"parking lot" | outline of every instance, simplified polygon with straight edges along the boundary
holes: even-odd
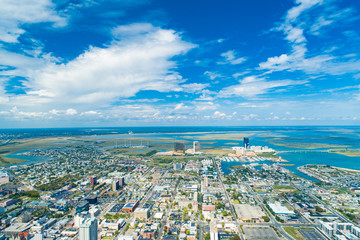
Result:
[[[97,200],[98,203],[101,204],[107,204],[112,202],[117,198],[111,197],[98,197]]]
[[[325,240],[325,239],[321,234],[314,230],[312,230],[300,229],[299,232],[308,240]]]
[[[256,206],[248,204],[234,204],[235,210],[239,219],[247,220],[251,220],[251,219],[255,220],[262,219],[262,216],[266,215],[264,214],[259,206]]]
[[[258,227],[254,226],[243,226],[243,229],[245,233],[246,239],[251,240],[275,240],[279,239],[276,233],[272,228],[265,226]]]
[[[112,214],[116,214],[121,212],[123,207],[125,204],[117,204],[113,206],[112,209],[109,210],[109,213]]]

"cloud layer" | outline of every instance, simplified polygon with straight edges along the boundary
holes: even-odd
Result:
[[[163,29],[155,27],[150,24],[131,24],[133,25],[120,26],[114,30],[115,38],[110,44],[101,48],[97,47],[92,47],[87,51],[72,61],[65,64],[50,64],[42,69],[37,71],[26,84],[26,88],[31,89],[27,94],[34,95],[41,98],[45,98],[51,101],[66,101],[76,103],[98,104],[101,103],[105,105],[112,103],[121,98],[125,98],[133,96],[138,92],[142,90],[154,90],[162,92],[173,90],[180,89],[179,84],[185,81],[176,70],[176,62],[171,60],[174,56],[185,53],[196,45],[181,40],[181,37],[175,31]]]
[[[46,23],[50,23],[54,27],[61,27],[67,25],[67,19],[56,11],[54,10],[55,6],[50,0],[19,0],[15,1],[9,0],[2,0],[0,10],[0,41],[8,42],[11,43],[18,42],[18,38],[25,32],[23,26],[27,24]]]
[[[179,5],[175,12],[160,0],[161,8],[147,0],[127,1],[80,1],[23,0],[17,1],[3,0],[0,9],[0,123],[29,126],[35,122],[39,124],[46,122],[53,126],[66,121],[75,126],[80,122],[107,126],[130,123],[198,125],[209,124],[274,123],[305,121],[358,120],[360,90],[358,81],[360,74],[360,59],[359,50],[360,34],[357,28],[359,21],[357,4],[340,4],[336,1],[312,0],[294,0],[292,7],[276,6],[276,10],[282,11],[282,17],[272,14],[254,18],[258,12],[247,12],[250,6],[240,1],[233,1],[233,7],[238,9],[231,19],[243,16],[247,25],[238,20],[230,22],[230,12],[207,16],[205,12],[184,11]],[[211,28],[205,28],[201,22],[188,21],[191,17],[204,18]],[[220,11],[214,3],[203,0],[213,12]],[[330,112],[323,109],[335,109]]]

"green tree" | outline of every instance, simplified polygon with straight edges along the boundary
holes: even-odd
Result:
[[[35,190],[31,190],[33,191],[28,191],[24,192],[24,196],[25,195],[32,198],[39,198],[40,196],[39,192]]]
[[[205,240],[210,240],[210,233],[207,233],[205,236]]]
[[[325,210],[319,206],[315,206],[316,212],[325,212]]]
[[[234,236],[228,239],[231,240],[241,240],[241,238],[237,235]]]
[[[223,216],[228,216],[230,214],[228,212],[224,210],[222,213]]]
[[[270,220],[271,219],[267,216],[262,216],[262,218],[263,218],[265,222],[269,222]]]

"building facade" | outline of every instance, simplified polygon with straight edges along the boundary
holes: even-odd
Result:
[[[80,226],[79,231],[79,240],[97,240],[98,231],[97,230],[97,219],[95,218],[88,218],[84,219]]]
[[[195,153],[200,151],[200,142],[198,141],[194,141],[193,144],[193,152]]]
[[[181,142],[175,142],[174,145],[174,152],[179,153],[180,153],[184,154],[185,152],[185,143]]]
[[[249,138],[244,137],[243,140],[244,147],[245,149],[249,149]]]
[[[95,186],[97,183],[97,177],[95,176],[91,176],[90,179],[90,184],[91,186]]]

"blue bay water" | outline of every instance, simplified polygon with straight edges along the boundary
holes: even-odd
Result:
[[[332,166],[353,169],[360,170],[360,157],[350,157],[334,153],[313,151],[299,151],[297,152],[284,152],[277,155],[280,156],[284,159],[289,161],[289,164],[294,164],[294,166],[284,166],[288,169],[295,174],[301,177],[311,180],[316,180],[297,170],[297,167],[302,166],[307,164],[328,165]],[[230,167],[242,164],[238,162],[222,162],[222,169],[225,175],[231,173]],[[269,164],[269,162],[258,162],[263,163]]]
[[[50,129],[0,130],[9,133],[13,132],[17,134],[23,131],[27,133],[28,137],[61,135],[90,137],[94,139],[107,140],[115,139],[114,144],[122,145],[126,138],[133,138],[132,144],[147,144],[146,140],[141,142],[140,138],[154,140],[170,139],[160,144],[168,144],[170,150],[174,141],[184,141],[189,142],[188,148],[190,147],[191,141],[196,140],[200,141],[203,147],[217,147],[230,150],[233,145],[229,145],[229,143],[237,143],[241,147],[243,143],[243,138],[235,139],[219,139],[213,138],[206,140],[200,140],[196,138],[206,135],[217,134],[235,133],[248,135],[250,139],[250,145],[268,146],[278,151],[285,151],[302,150],[299,148],[294,148],[283,146],[279,146],[272,143],[307,143],[334,144],[340,146],[330,148],[339,148],[360,149],[360,127],[348,127],[326,126],[322,127],[300,126],[293,126],[291,127],[131,127],[109,128],[98,128]],[[311,152],[286,152],[278,154],[296,166],[285,166],[290,170],[296,174],[301,176],[305,175],[296,170],[296,167],[307,164],[326,164],[334,166],[355,169],[360,169],[360,157],[350,157],[334,153],[310,151]],[[22,155],[16,153],[7,155],[6,157],[26,160],[26,163],[33,163],[46,160],[50,160],[48,158]],[[135,134],[129,135],[127,131],[131,131]],[[229,164],[240,164],[235,162]]]
[[[321,152],[312,151],[308,152],[289,152],[281,153],[278,155],[289,161],[289,163],[295,164],[295,166],[286,166],[289,170],[299,175],[304,175],[296,169],[299,165],[300,166],[307,164],[329,165],[337,167],[348,168],[353,169],[360,170],[360,157],[351,157],[340,154],[325,152]]]
[[[24,160],[24,162],[12,164],[10,165],[6,165],[6,167],[11,166],[18,165],[31,164],[46,161],[52,160],[53,159],[49,157],[37,156],[32,156],[24,155],[22,154],[29,151],[22,151],[20,152],[14,153],[6,155],[4,156],[7,158],[19,159]]]

